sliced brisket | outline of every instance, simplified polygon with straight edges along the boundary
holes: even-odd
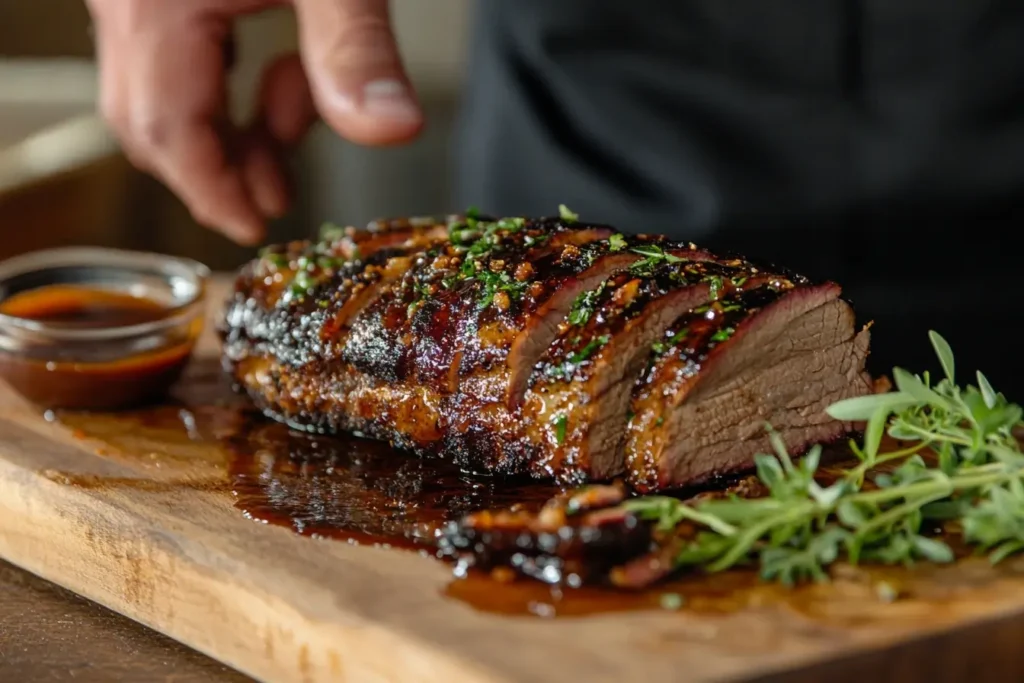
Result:
[[[647,359],[650,348],[678,316],[764,275],[748,264],[685,261],[661,265],[648,272],[633,268],[607,279],[589,298],[590,309],[564,321],[558,336],[534,369],[524,404],[522,425],[541,456],[533,462],[534,467],[567,481],[602,480],[619,474],[624,470],[623,441],[633,384]]]
[[[441,454],[469,470],[557,477],[565,481],[604,479],[625,471],[634,486],[650,491],[750,466],[752,454],[767,447],[762,424],[769,420],[793,447],[839,435],[848,427],[828,419],[823,410],[829,401],[868,391],[863,369],[868,334],[854,335],[852,313],[833,284],[813,286],[796,276],[760,269],[741,259],[721,259],[694,246],[648,236],[625,237],[609,227],[562,219],[489,219],[467,216],[447,220],[418,219],[377,222],[365,229],[339,229],[324,243],[297,242],[270,250],[242,270],[223,326],[225,367],[266,414],[305,430],[359,432],[420,453]]]
[[[697,483],[710,477],[749,469],[754,454],[771,451],[766,424],[776,429],[793,452],[800,452],[809,444],[836,439],[850,427],[829,418],[824,409],[842,398],[870,393],[871,383],[863,369],[869,342],[868,331],[855,332],[852,309],[839,298],[840,288],[833,284],[813,285],[779,278],[690,311],[675,321],[652,351],[649,365],[634,388],[626,446],[628,478],[636,490],[649,491]]]

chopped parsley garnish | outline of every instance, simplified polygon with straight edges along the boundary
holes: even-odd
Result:
[[[592,339],[579,351],[573,354],[569,358],[569,362],[575,366],[587,360],[592,355],[594,351],[604,346],[611,339],[607,334],[602,336]]]
[[[308,270],[302,269],[297,271],[289,287],[290,294],[294,297],[298,297],[307,294],[316,284],[316,280]]]
[[[331,222],[325,222],[321,227],[319,231],[320,240],[323,241],[334,242],[344,237],[345,229]]]
[[[340,268],[347,262],[343,259],[323,255],[316,257],[316,267],[326,270],[332,270]]]
[[[517,231],[525,227],[527,220],[521,217],[512,217],[510,218],[502,218],[495,223],[497,229],[509,231]]]
[[[579,220],[579,216],[575,213],[570,210],[566,205],[560,203],[559,208],[559,215],[562,220],[568,222],[575,222]]]
[[[655,342],[651,347],[654,352],[659,355],[663,354],[670,349],[686,338],[688,332],[688,328],[684,328],[671,336],[670,338],[663,342]]]
[[[474,229],[458,223],[455,227],[449,226],[449,238],[453,244],[460,245],[469,244],[480,237],[480,232]]]
[[[721,329],[714,333],[711,337],[711,341],[720,342],[728,340],[735,333],[735,329],[732,327],[726,327]]]
[[[597,349],[601,348],[611,340],[607,334],[592,339],[580,350],[571,354],[562,362],[549,364],[544,368],[544,373],[547,377],[560,380],[567,380],[571,379],[578,367],[589,359]],[[573,340],[574,344],[579,342],[579,336]]]
[[[278,252],[269,252],[261,256],[262,260],[276,269],[282,269],[287,268],[289,264],[289,260],[286,254]]]
[[[514,280],[507,272],[495,273],[488,270],[482,270],[474,276],[483,284],[483,296],[480,302],[481,308],[486,308],[492,304],[497,293],[504,292],[514,299],[518,299],[530,283]]]
[[[610,251],[614,252],[623,251],[626,247],[626,241],[624,235],[617,233],[612,235],[608,240]]]
[[[566,415],[562,414],[557,416],[553,422],[555,429],[555,434],[558,445],[564,442],[566,434],[567,419]]]
[[[416,295],[414,299],[407,308],[407,317],[411,317],[412,315],[422,302],[428,297],[432,295],[434,289],[432,284],[424,282],[418,282],[414,284],[414,290]]]
[[[666,252],[656,245],[643,245],[645,246],[635,247],[629,250],[646,257],[634,263],[629,269],[631,274],[638,276],[650,275],[654,268],[659,265],[677,263],[683,262],[685,259]]]
[[[459,274],[464,278],[470,278],[476,276],[479,270],[477,264],[481,258],[491,252],[500,244],[502,235],[517,232],[523,229],[527,223],[527,219],[516,217],[511,217],[492,222],[481,222],[474,219],[467,218],[468,228],[458,225],[449,227],[449,233],[453,243],[460,247],[467,248]]]
[[[575,300],[570,311],[568,318],[571,325],[584,325],[589,320],[595,309],[597,301],[606,287],[607,281],[604,281],[597,289],[583,292]]]
[[[712,299],[718,299],[722,292],[724,285],[723,278],[718,275],[712,275],[707,278],[710,285],[709,294]]]

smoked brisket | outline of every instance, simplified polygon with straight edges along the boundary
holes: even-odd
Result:
[[[472,215],[376,222],[365,229],[338,229],[319,242],[298,242],[268,249],[241,270],[222,327],[225,368],[265,413],[298,429],[320,432],[353,431],[420,454],[449,458],[471,471],[530,475],[576,483],[625,475],[632,486],[644,490],[666,489],[751,467],[753,454],[767,449],[765,423],[771,423],[794,450],[842,435],[850,427],[830,419],[823,410],[832,401],[869,392],[870,382],[864,371],[868,331],[855,332],[852,311],[834,283],[812,283],[801,277],[656,236],[627,236],[608,226],[583,223],[574,218],[492,219]]]

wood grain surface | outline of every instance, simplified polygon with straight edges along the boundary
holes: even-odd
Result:
[[[839,569],[834,582],[790,591],[758,586],[735,591],[732,609],[707,612],[694,609],[634,611],[552,620],[485,613],[443,595],[451,576],[448,567],[415,554],[297,536],[285,528],[252,523],[236,509],[226,480],[226,454],[204,440],[152,441],[144,424],[125,424],[131,417],[99,415],[89,418],[89,439],[41,418],[38,410],[9,393],[0,396],[0,556],[264,681],[429,681],[668,680],[907,681],[1021,680],[1024,669],[1016,652],[1024,621],[1024,563],[1016,561],[994,569],[978,559],[943,568],[924,566],[898,575],[901,598],[889,604],[878,599],[868,570]],[[179,398],[194,408],[213,404],[226,391],[216,365],[216,345],[210,336],[180,387]],[[95,437],[113,431],[131,436],[115,443]]]
[[[77,681],[83,683],[105,683],[111,681],[195,683],[247,683],[251,679],[172,640],[78,596],[4,562],[0,562],[0,681]]]

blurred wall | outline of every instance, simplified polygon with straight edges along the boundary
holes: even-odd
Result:
[[[376,216],[449,211],[450,164],[449,149],[464,60],[465,38],[471,0],[392,0],[392,12],[400,46],[429,117],[427,128],[420,140],[402,148],[368,149],[345,143],[324,126],[319,124],[292,159],[297,185],[296,205],[291,213],[271,226],[271,241],[312,235],[322,221],[361,224]],[[184,208],[162,185],[134,170],[118,156],[0,196],[0,230],[11,224],[35,226],[33,239],[0,249],[0,256],[53,242],[86,242],[156,250],[193,256],[217,268],[232,268],[252,254],[195,225]],[[93,50],[88,17],[82,0],[0,0],[0,59],[16,66],[26,59],[77,58],[91,63]],[[244,18],[236,31],[240,55],[233,77],[234,106],[242,116],[252,109],[253,93],[264,64],[274,55],[297,49],[294,17],[285,9]],[[3,85],[0,81],[0,139],[4,139]],[[46,78],[38,78],[40,96],[48,92]]]

